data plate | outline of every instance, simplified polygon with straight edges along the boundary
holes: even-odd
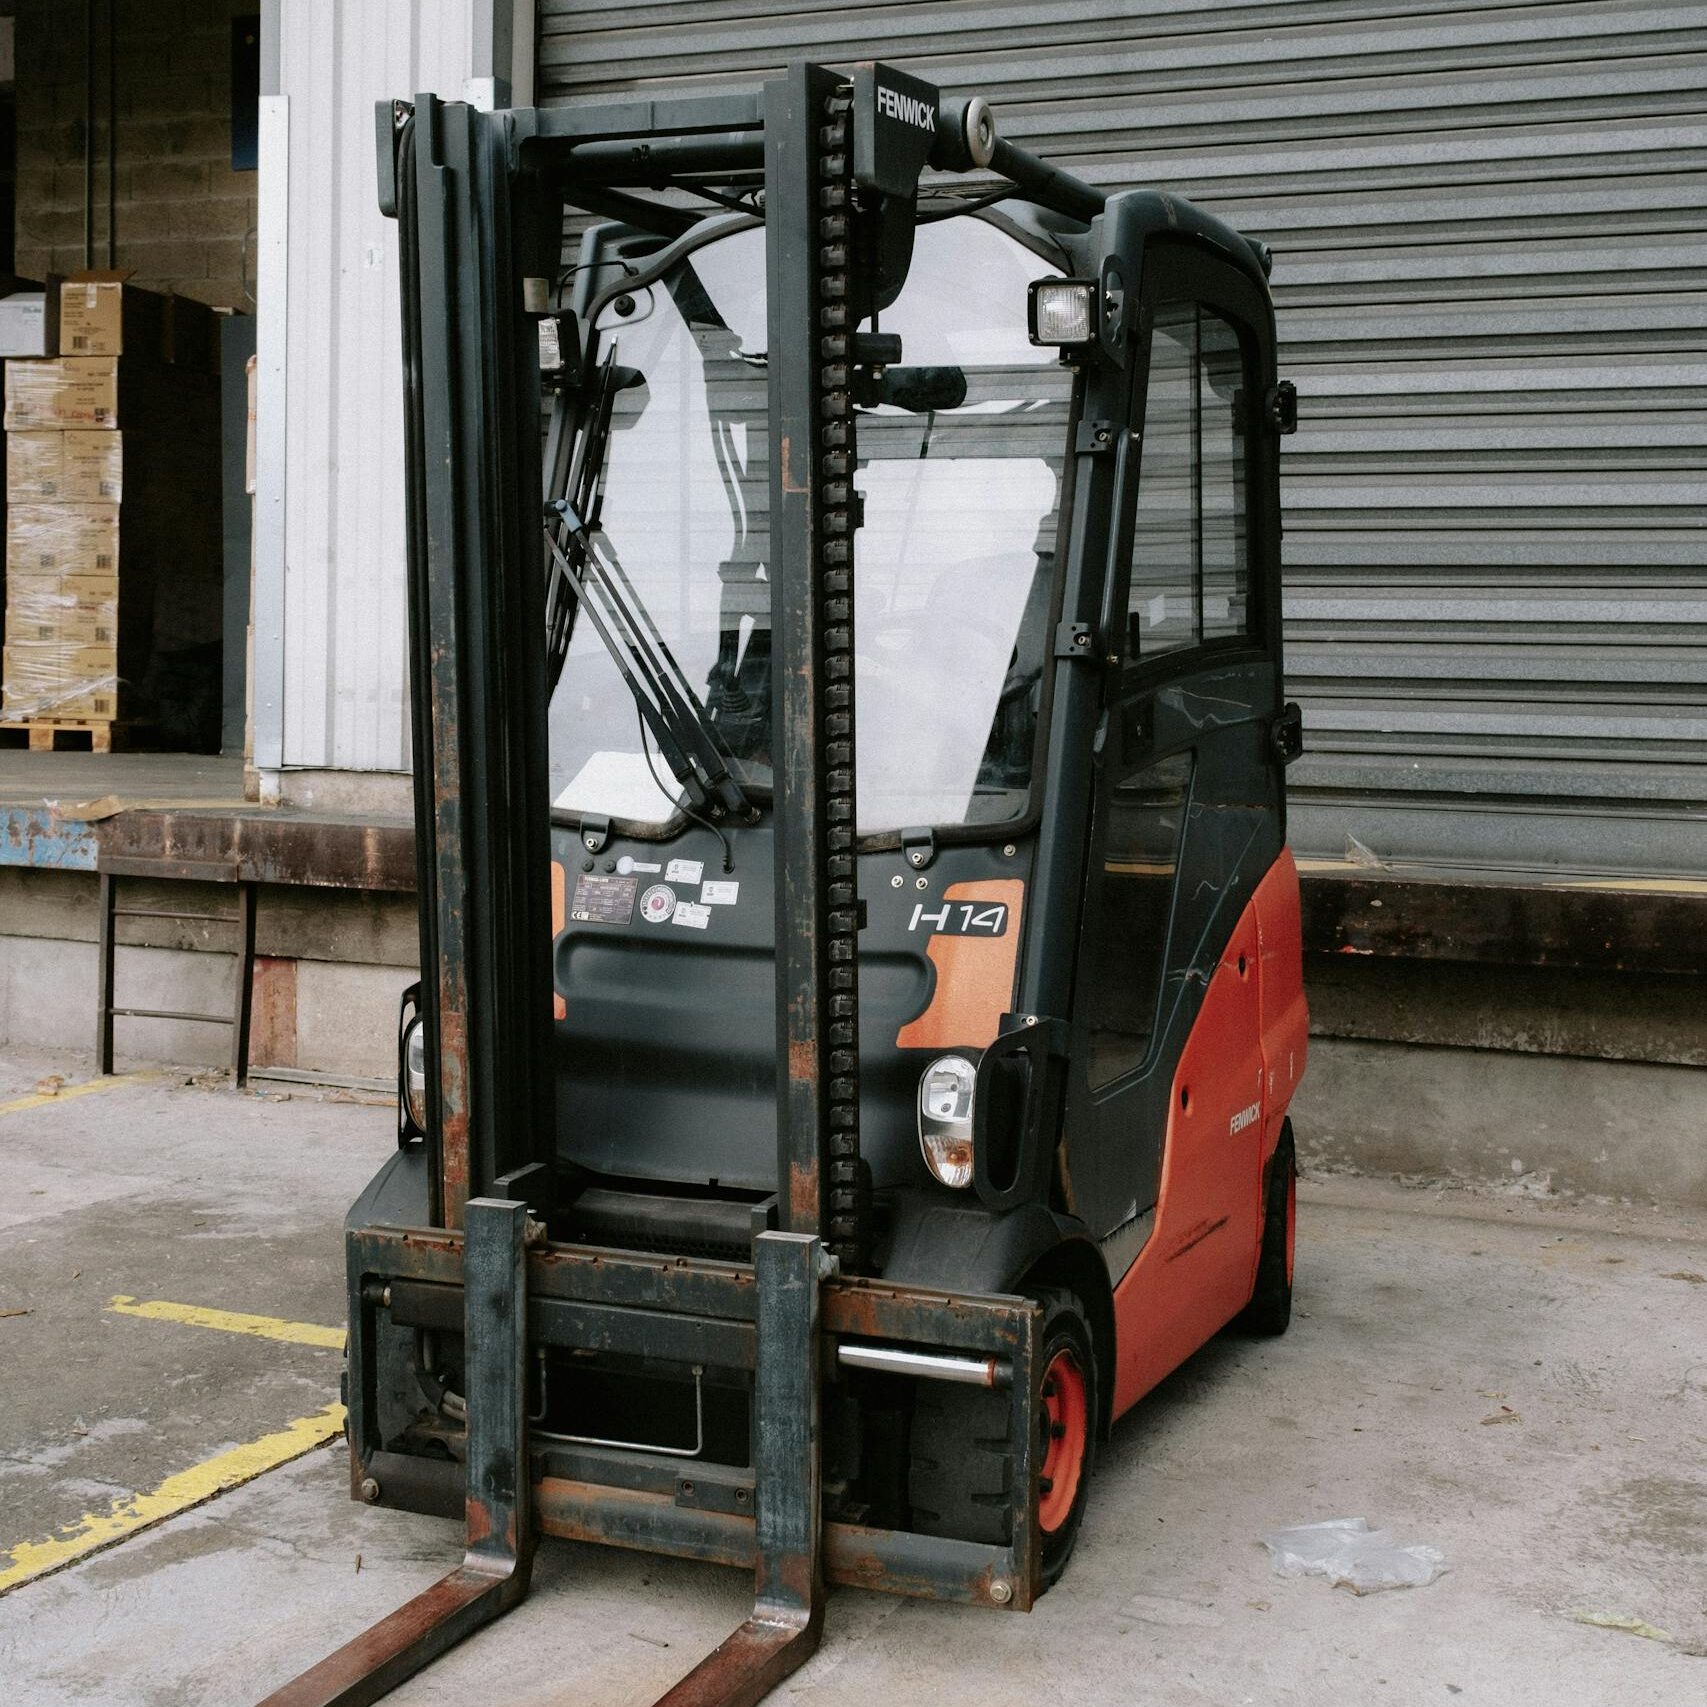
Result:
[[[628,924],[632,919],[639,881],[637,877],[611,874],[582,873],[577,876],[569,916],[574,921],[587,923]]]

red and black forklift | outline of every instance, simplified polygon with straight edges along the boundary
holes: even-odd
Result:
[[[1301,729],[1282,692],[1277,441],[1296,424],[1293,388],[1278,379],[1266,249],[1167,192],[1103,193],[1004,140],[987,108],[884,65],[800,66],[756,89],[487,113],[427,96],[379,110],[381,197],[401,236],[421,979],[402,1015],[400,1145],[348,1217],[348,1445],[355,1498],[465,1519],[465,1562],[439,1584],[268,1698],[277,1707],[370,1702],[525,1593],[536,1536],[565,1536],[753,1568],[754,1615],[665,1698],[669,1703],[753,1703],[815,1649],[828,1582],[1024,1611],[1066,1568],[1087,1502],[1095,1447],[1117,1417],[1223,1327],[1280,1333],[1290,1315],[1295,1165],[1286,1109],[1306,1061],[1297,878],[1285,841],[1284,774]]]

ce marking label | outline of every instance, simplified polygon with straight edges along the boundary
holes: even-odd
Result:
[[[926,929],[930,934],[1000,937],[1005,934],[1008,924],[1008,907],[1005,902],[945,902],[935,906],[920,902],[914,906],[908,929],[911,933]]]

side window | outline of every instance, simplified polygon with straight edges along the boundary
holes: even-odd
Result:
[[[1087,1005],[1090,1087],[1097,1090],[1143,1063],[1154,1031],[1165,962],[1171,901],[1190,789],[1191,755],[1179,754],[1157,762],[1110,790],[1103,865],[1085,928],[1085,974],[1081,998]]]
[[[1249,621],[1246,450],[1242,423],[1243,357],[1236,328],[1210,310],[1188,301],[1160,304],[1153,325],[1128,606],[1128,658],[1140,661],[1212,640],[1245,634]]]

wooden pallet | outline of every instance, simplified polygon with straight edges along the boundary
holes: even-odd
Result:
[[[115,725],[111,719],[66,720],[36,720],[0,723],[0,732],[28,734],[28,750],[47,752],[55,751],[59,736],[88,736],[90,753],[105,754],[113,752]]]

